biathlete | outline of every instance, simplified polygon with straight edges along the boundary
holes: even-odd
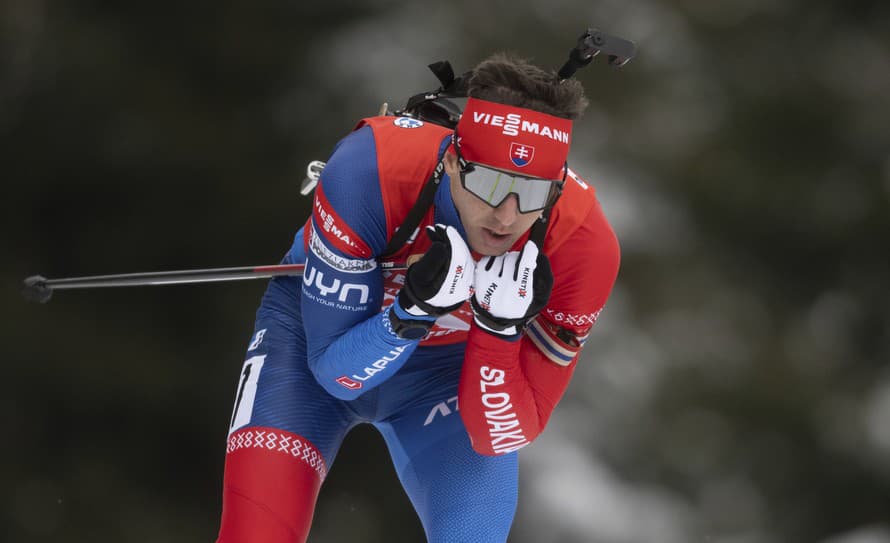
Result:
[[[298,232],[284,263],[306,263],[303,278],[281,277],[271,280],[261,303],[243,365],[228,437],[219,543],[303,542],[308,535],[319,489],[347,432],[357,424],[371,423],[384,437],[401,482],[431,542],[505,542],[517,507],[518,452],[539,436],[572,377],[580,352],[613,287],[619,267],[619,245],[590,185],[567,166],[573,123],[587,105],[581,84],[518,59],[498,54],[478,64],[467,78],[467,103],[454,130],[410,116],[382,116],[365,119],[334,148],[315,191],[312,216]],[[405,271],[391,269],[399,262],[413,262]]]

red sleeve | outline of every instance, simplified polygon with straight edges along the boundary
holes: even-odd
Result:
[[[549,257],[554,276],[554,288],[547,306],[527,328],[520,340],[512,342],[492,335],[475,326],[470,329],[459,389],[459,410],[470,437],[474,450],[484,455],[498,455],[515,451],[533,441],[543,430],[553,410],[566,390],[585,340],[614,285],[619,266],[619,247],[614,234],[597,204],[580,227],[571,232]]]

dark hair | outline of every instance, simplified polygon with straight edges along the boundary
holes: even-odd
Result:
[[[479,63],[473,70],[468,82],[468,95],[480,99],[525,108],[568,119],[578,119],[588,105],[581,82],[571,78],[560,82],[555,71],[547,71],[525,60],[506,53],[496,53]]]

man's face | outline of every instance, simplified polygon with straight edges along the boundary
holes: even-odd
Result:
[[[461,185],[459,165],[456,155],[449,151],[445,156],[445,167],[450,179],[451,195],[467,235],[470,248],[483,255],[500,255],[508,251],[518,238],[526,232],[541,215],[542,211],[519,213],[517,195],[511,194],[496,208],[490,206],[467,190]]]

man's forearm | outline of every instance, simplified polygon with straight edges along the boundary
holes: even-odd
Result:
[[[549,375],[540,375],[534,366],[550,363],[543,360],[535,346],[526,338],[512,342],[500,339],[475,327],[470,331],[459,391],[460,412],[475,450],[481,454],[498,455],[515,451],[529,444],[542,432],[551,413],[569,380],[573,368],[543,368]],[[542,382],[537,382],[534,377],[543,377]]]
[[[398,371],[414,351],[419,341],[399,338],[392,331],[387,309],[357,324],[325,347],[313,352],[310,340],[309,366],[319,384],[328,392],[339,399],[350,400],[354,399],[384,382]]]

